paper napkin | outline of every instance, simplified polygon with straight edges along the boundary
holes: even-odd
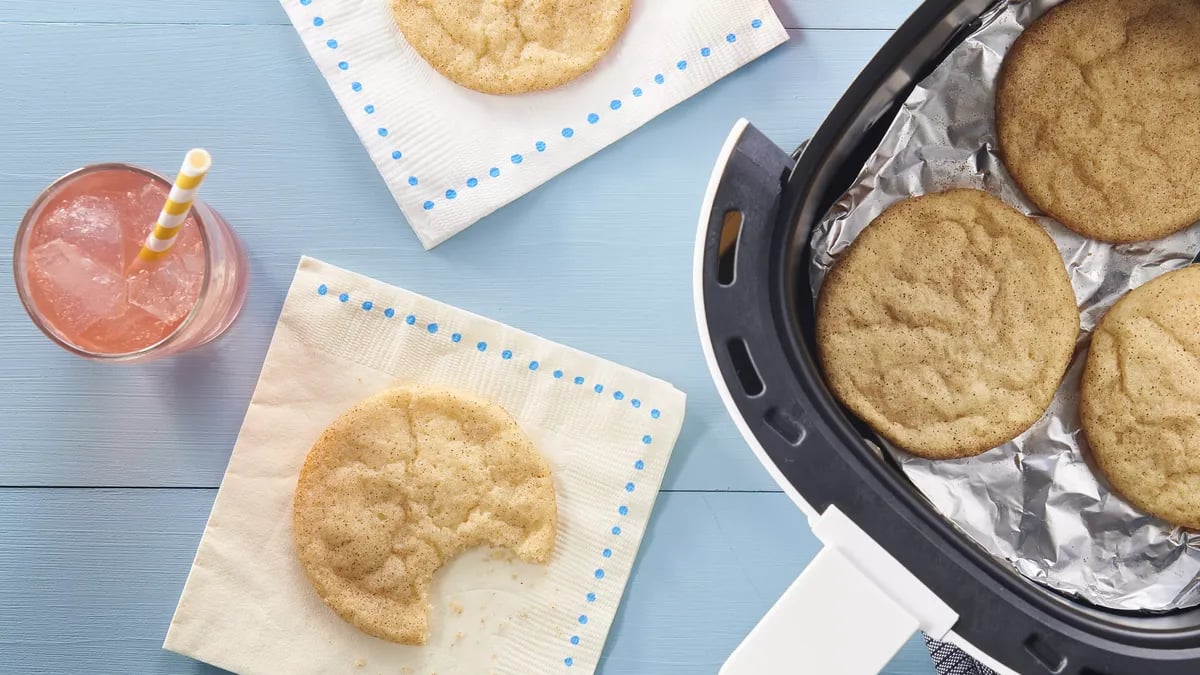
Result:
[[[505,96],[481,94],[462,87],[441,76],[405,42],[392,17],[389,0],[281,0],[290,18],[407,219],[427,250],[632,131],[731,72],[787,40],[787,34],[766,0],[635,0],[625,33],[591,73],[551,91]]]
[[[242,674],[354,673],[431,674],[593,672],[615,614],[684,416],[685,396],[665,382],[449,306],[305,257],[291,286],[258,383],[163,647]],[[438,573],[431,594],[431,636],[425,647],[402,646],[367,636],[327,609],[305,577],[292,544],[292,500],[298,472],[311,445],[328,424],[359,400],[401,383],[424,383],[469,391],[497,403],[511,413],[553,467],[560,528],[549,566],[525,565],[480,549],[463,554]]]

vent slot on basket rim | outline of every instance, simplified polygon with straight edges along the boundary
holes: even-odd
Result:
[[[737,336],[728,340],[726,347],[739,382],[744,394],[752,399],[761,395],[765,390],[765,385],[747,345],[744,339]]]
[[[1022,643],[1029,654],[1051,673],[1056,674],[1062,673],[1067,665],[1067,659],[1059,654],[1048,642],[1036,634],[1032,634]]]
[[[776,407],[772,407],[767,410],[762,420],[785,441],[792,446],[800,446],[807,436],[807,431],[797,415]]]
[[[732,209],[725,212],[721,226],[717,262],[717,280],[719,285],[726,287],[733,285],[736,279],[736,265],[738,245],[744,221],[744,214],[741,210]]]

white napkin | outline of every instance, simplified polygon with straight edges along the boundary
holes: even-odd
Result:
[[[430,674],[593,672],[627,580],[684,415],[685,396],[665,382],[443,304],[305,257],[291,286],[258,383],[163,648],[240,673],[383,673]],[[291,531],[293,490],[306,453],[324,427],[356,402],[398,383],[427,383],[466,390],[496,402],[512,414],[553,467],[560,525],[553,557],[547,567],[512,562],[481,549],[464,553],[438,573],[431,594],[431,637],[425,647],[402,646],[367,636],[342,620],[321,601],[305,577],[294,550]]]
[[[510,96],[487,95],[468,90],[442,77],[407,44],[394,23],[388,0],[281,0],[290,18],[423,246],[431,248],[620,138],[729,73],[787,40],[787,34],[766,0],[634,0],[631,18],[623,35],[592,72],[555,90]]]

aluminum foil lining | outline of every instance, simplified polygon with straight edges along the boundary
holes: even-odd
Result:
[[[1018,438],[975,458],[930,462],[891,447],[884,448],[937,510],[991,554],[1031,580],[1105,608],[1157,612],[1200,605],[1200,534],[1188,533],[1138,511],[1114,494],[1091,465],[1078,417],[1079,384],[1091,331],[1106,309],[1127,292],[1157,276],[1189,264],[1200,247],[1200,224],[1159,241],[1117,246],[1084,239],[1038,211],[1013,182],[996,153],[993,110],[995,83],[1006,51],[1025,27],[1062,0],[1000,1],[981,16],[982,26],[954,51],[908,98],[890,129],[853,184],[813,231],[810,275],[814,294],[835,260],[867,225],[889,205],[908,197],[958,187],[985,189],[1037,220],[1051,234],[1062,254],[1080,306],[1082,333],[1069,370],[1046,415]]]

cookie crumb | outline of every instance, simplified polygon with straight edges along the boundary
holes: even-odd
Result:
[[[464,606],[456,602],[450,602],[450,609],[456,613],[460,615],[464,612]]]
[[[366,660],[362,658],[358,658],[354,663],[355,668],[363,668],[366,664]]]

